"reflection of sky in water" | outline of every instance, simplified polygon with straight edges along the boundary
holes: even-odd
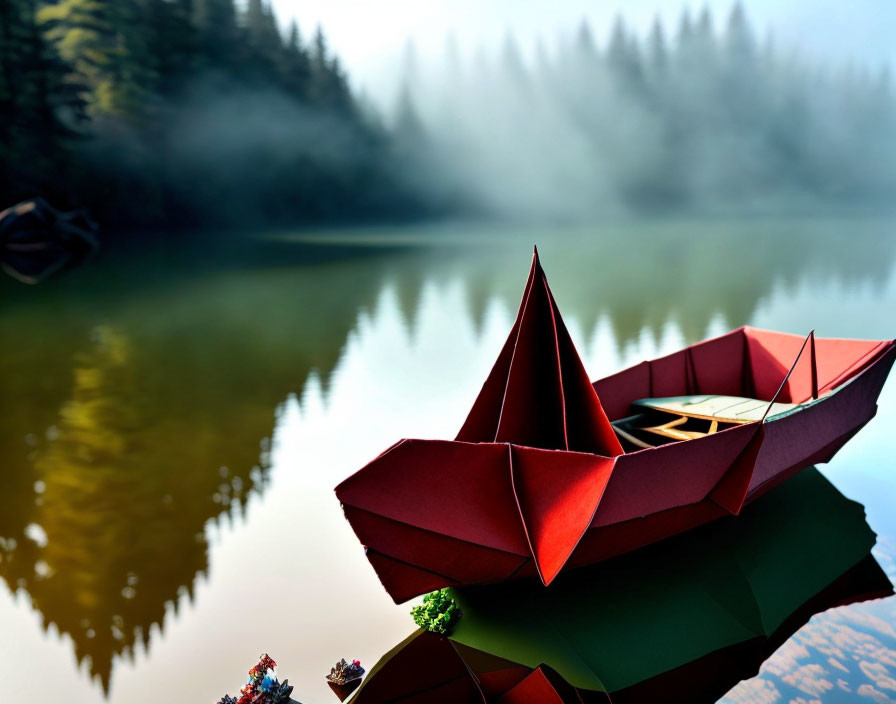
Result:
[[[292,388],[286,382],[269,408],[273,438],[265,489],[248,493],[247,503],[206,522],[207,557],[187,559],[191,533],[165,541],[166,554],[146,557],[159,562],[185,560],[188,586],[179,578],[160,599],[162,614],[147,636],[114,657],[109,702],[150,702],[168,690],[176,701],[212,702],[226,691],[235,692],[248,665],[264,650],[275,656],[302,702],[332,701],[322,676],[338,657],[360,657],[367,666],[412,629],[407,605],[393,606],[368,566],[332,494],[332,486],[400,437],[451,437],[457,431],[512,322],[529,255],[512,256],[500,274],[512,284],[484,294],[477,292],[462,258],[442,264],[438,257],[411,257],[405,266],[422,271],[409,301],[402,271],[377,273],[368,299],[343,312],[346,328],[336,331],[338,360],[328,376],[312,372],[307,381]],[[813,326],[824,336],[890,337],[896,305],[896,278],[889,274],[868,281],[795,274],[759,294],[749,320],[731,320],[720,313],[708,315],[706,329],[685,333],[672,315],[621,342],[612,311],[596,313],[576,298],[576,287],[552,264],[551,246],[542,252],[546,270],[589,373],[595,378],[632,363],[678,349],[695,337],[719,333],[740,322],[802,332]],[[818,615],[767,663],[760,677],[735,689],[726,701],[745,702],[881,701],[896,701],[896,615],[889,600]],[[24,692],[28,682],[40,679],[43,697],[78,703],[102,702],[102,690],[89,678],[89,662],[76,665],[74,640],[51,625],[46,634],[27,590],[0,597],[0,674],[10,695]],[[823,471],[847,496],[866,503],[870,524],[882,537],[876,555],[893,575],[894,492],[888,448],[896,411],[896,388],[891,381],[882,394],[880,415]],[[196,354],[190,325],[207,326],[196,311],[214,312],[220,290],[270,286],[285,306],[294,292],[283,283],[304,275],[282,270],[263,275],[234,273],[221,280],[192,282],[188,293],[196,309],[173,302],[149,315],[145,302],[83,319],[126,338],[190,338],[185,354]],[[226,391],[202,403],[222,405],[182,416],[208,425],[206,443],[221,444],[224,432],[237,434],[241,421],[226,421],[225,407],[247,404],[250,392],[223,362],[209,383]],[[55,565],[41,558],[59,532],[36,524],[26,530],[34,544],[36,583],[51,573]],[[248,452],[258,463],[267,428],[254,433]],[[258,329],[281,320],[283,314],[256,310]],[[271,376],[281,375],[289,356],[271,359]],[[184,446],[196,473],[206,455]],[[263,366],[248,375],[262,387],[268,371]],[[153,472],[152,461],[133,464],[133,471]],[[217,315],[230,316],[234,302],[226,299]],[[87,596],[105,599],[101,584]],[[139,420],[158,417],[138,408]],[[102,545],[85,539],[83,550]],[[376,262],[355,266],[376,271]],[[318,333],[307,329],[309,346]],[[214,338],[198,344],[223,344]],[[289,334],[301,337],[302,325]],[[190,405],[178,396],[172,403]]]
[[[849,702],[864,701],[881,703],[896,701],[896,632],[893,627],[894,617],[892,599],[828,611],[815,617],[764,664],[758,676],[737,686],[722,700],[725,704],[789,702],[793,704],[805,704],[811,702]]]

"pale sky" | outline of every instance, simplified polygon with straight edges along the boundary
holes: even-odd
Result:
[[[670,33],[675,31],[682,8],[688,5],[694,15],[706,4],[712,10],[717,29],[723,26],[734,0],[710,0],[692,3],[663,0],[515,0],[271,0],[282,24],[295,17],[306,38],[319,23],[348,69],[354,85],[375,92],[380,82],[388,79],[409,38],[413,39],[419,57],[437,59],[444,54],[447,36],[454,35],[463,55],[470,56],[478,45],[494,48],[511,30],[523,49],[529,51],[539,37],[550,52],[558,36],[575,30],[583,18],[588,19],[599,43],[608,36],[615,14],[621,10],[625,20],[643,36],[658,13]],[[771,29],[778,45],[795,48],[807,55],[837,63],[851,58],[875,68],[896,63],[896,0],[745,0],[744,6],[755,30],[762,37]]]

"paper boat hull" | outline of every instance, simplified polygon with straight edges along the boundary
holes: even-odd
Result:
[[[361,677],[343,683],[339,683],[328,680],[327,683],[330,688],[339,699],[340,701],[344,701],[361,685]]]
[[[739,516],[607,563],[561,576],[549,590],[523,582],[451,591],[464,615],[449,638],[419,631],[380,658],[355,699],[356,704],[414,701],[513,704],[584,702],[691,704],[715,702],[738,681],[755,675],[763,661],[816,613],[838,606],[893,595],[891,582],[871,553],[876,537],[865,520],[863,507],[846,498],[813,468],[754,504]]]
[[[540,449],[508,443],[402,440],[336,488],[337,496],[383,585],[397,603],[440,587],[490,583],[537,574],[546,585],[563,569],[595,563],[686,531],[722,516],[739,513],[743,506],[808,466],[826,462],[875,415],[877,399],[896,356],[895,343],[818,339],[818,363],[797,365],[779,392],[782,378],[804,337],[743,328],[666,357],[643,363],[593,384],[611,421],[626,416],[634,399],[692,393],[739,395],[781,400],[805,404],[786,414],[729,428],[704,437],[610,457],[579,452]],[[820,398],[812,401],[813,385]]]

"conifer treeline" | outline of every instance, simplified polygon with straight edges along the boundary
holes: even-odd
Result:
[[[266,223],[398,216],[418,207],[398,182],[388,135],[360,113],[343,70],[320,29],[307,41],[294,22],[283,37],[268,2],[252,0],[238,6],[231,0],[1,0],[0,5],[0,191],[6,204],[38,192],[70,205],[87,203],[105,223],[121,226],[217,224],[257,219]]]
[[[438,79],[415,70],[399,99],[399,113],[391,131],[384,128],[352,97],[345,74],[320,32],[305,38],[294,24],[282,35],[267,0],[0,0],[0,190],[5,204],[39,193],[60,205],[87,205],[105,224],[122,227],[215,226],[390,218],[464,210],[516,216],[589,217],[616,211],[696,212],[768,211],[890,207],[896,195],[896,111],[888,74],[847,67],[822,67],[755,36],[739,3],[719,28],[707,8],[697,18],[685,11],[673,33],[657,22],[644,40],[619,21],[600,31],[609,38],[599,47],[587,25],[550,55],[542,50],[528,61],[510,38],[498,60],[482,58],[464,67],[456,56]]]
[[[773,41],[757,38],[739,2],[720,24],[706,8],[696,16],[685,10],[672,32],[657,19],[646,37],[639,36],[619,17],[612,26],[594,28],[606,41],[599,42],[587,22],[549,53],[541,46],[528,58],[510,36],[498,56],[481,55],[464,66],[452,51],[438,81],[414,63],[408,67],[413,105],[419,110],[425,131],[439,147],[438,161],[453,166],[455,180],[501,213],[530,212],[557,215],[585,215],[619,207],[640,212],[673,210],[766,211],[890,207],[896,195],[896,111],[888,70],[874,71],[852,65],[823,65]]]

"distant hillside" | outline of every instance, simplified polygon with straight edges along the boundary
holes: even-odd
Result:
[[[450,51],[443,67],[420,65],[409,51],[397,122],[414,125],[430,148],[428,173],[436,166],[441,183],[450,183],[460,194],[503,216],[589,217],[597,213],[659,213],[678,212],[769,213],[890,208],[896,193],[896,108],[889,70],[873,71],[857,65],[835,66],[775,44],[773,37],[757,38],[740,4],[719,24],[707,8],[695,16],[685,9],[673,33],[656,20],[646,39],[631,32],[621,16],[598,33],[607,40],[599,43],[588,24],[547,50],[542,44],[529,57],[510,35],[498,55],[479,52],[471,62]]]
[[[283,37],[268,3],[251,0],[239,11],[232,0],[3,0],[0,11],[0,207],[40,192],[64,205],[86,203],[107,226],[132,227],[261,224],[402,217],[422,212],[421,202],[401,181],[389,134],[359,108],[337,58],[328,49],[320,29],[307,42],[293,23]]]

